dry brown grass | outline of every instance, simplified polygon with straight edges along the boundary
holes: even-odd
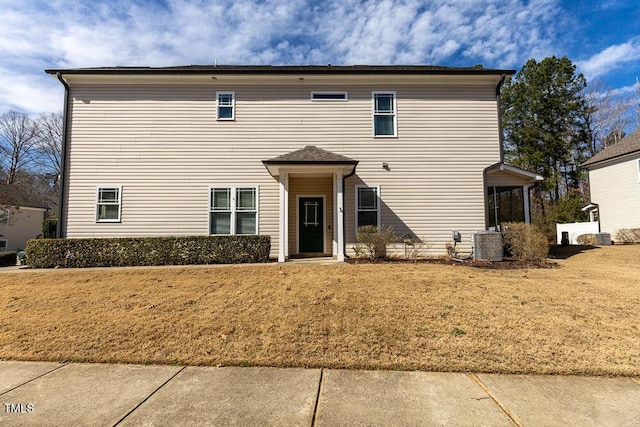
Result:
[[[640,376],[640,246],[617,246],[587,251],[559,262],[561,269],[485,270],[458,265],[416,264],[295,265],[147,268],[0,273],[0,359],[88,361],[204,365],[248,365],[521,373],[613,375]]]

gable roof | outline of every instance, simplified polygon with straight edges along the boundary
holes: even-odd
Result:
[[[358,162],[350,158],[313,146],[306,146],[304,148],[281,155],[268,160],[264,160],[263,163],[268,164],[352,164],[357,164]]]
[[[64,74],[91,74],[95,75],[118,74],[122,75],[131,74],[152,74],[161,75],[184,74],[243,74],[247,75],[270,74],[364,74],[394,74],[417,75],[423,74],[440,75],[500,75],[505,74],[510,75],[515,74],[515,70],[505,69],[491,69],[480,66],[468,67],[453,67],[428,65],[329,65],[197,65],[162,67],[134,66],[99,67],[67,69],[46,69],[45,72],[52,75],[59,73]]]
[[[592,157],[581,165],[588,168],[594,166],[603,162],[620,157],[635,153],[640,153],[640,130],[638,130],[626,137],[616,144],[606,148]]]
[[[32,207],[46,209],[48,208],[43,201],[27,193],[18,186],[10,184],[0,184],[0,205],[11,206]]]

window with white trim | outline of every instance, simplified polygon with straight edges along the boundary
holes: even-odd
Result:
[[[8,242],[6,239],[0,239],[0,252],[3,252],[7,250]]]
[[[356,188],[356,231],[362,226],[380,226],[380,211],[379,194],[380,196],[379,186],[358,186]]]
[[[4,224],[8,223],[9,217],[9,210],[4,208],[0,208],[0,224]]]
[[[235,92],[231,91],[220,91],[216,92],[217,104],[217,120],[235,120]]]
[[[258,187],[210,187],[210,205],[209,209],[210,223],[210,234],[215,235],[258,234]]]
[[[330,92],[328,91],[311,91],[311,101],[347,101],[348,99],[347,92],[345,91]]]
[[[391,91],[383,92],[377,91],[372,92],[373,110],[373,120],[374,136],[379,137],[395,137],[397,133],[396,106],[396,91]]]
[[[120,222],[121,218],[121,200],[122,186],[102,186],[97,188],[96,215],[96,222]]]

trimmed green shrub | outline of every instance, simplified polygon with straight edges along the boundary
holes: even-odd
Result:
[[[616,243],[640,243],[640,228],[634,228],[632,229],[620,229],[616,231],[615,238]]]
[[[270,250],[270,236],[239,235],[237,236],[195,236],[173,237],[123,238],[53,239],[40,239],[28,241],[26,249],[28,264],[35,268],[68,268],[126,266],[178,265],[197,264],[229,264],[254,262],[268,262]]]
[[[387,259],[387,246],[392,243],[396,242],[397,240],[393,233],[393,227],[381,228],[374,226],[362,226],[358,228],[357,239],[358,244],[353,248],[357,257],[367,258],[372,260]]]
[[[505,245],[515,259],[525,262],[531,262],[535,263],[544,261],[547,257],[549,248],[545,234],[538,229],[535,225],[522,223],[512,223],[503,223],[503,236]]]
[[[4,252],[0,252],[0,267],[7,266],[11,266],[16,265],[17,259],[17,252],[13,251],[2,251]]]

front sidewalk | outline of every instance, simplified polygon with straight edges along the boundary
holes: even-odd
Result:
[[[391,425],[485,425],[490,426],[511,425],[634,426],[640,424],[640,380],[629,378],[609,378],[480,374],[310,369],[156,366],[0,361],[0,425],[97,425],[101,426],[128,425],[276,425],[280,426]]]

